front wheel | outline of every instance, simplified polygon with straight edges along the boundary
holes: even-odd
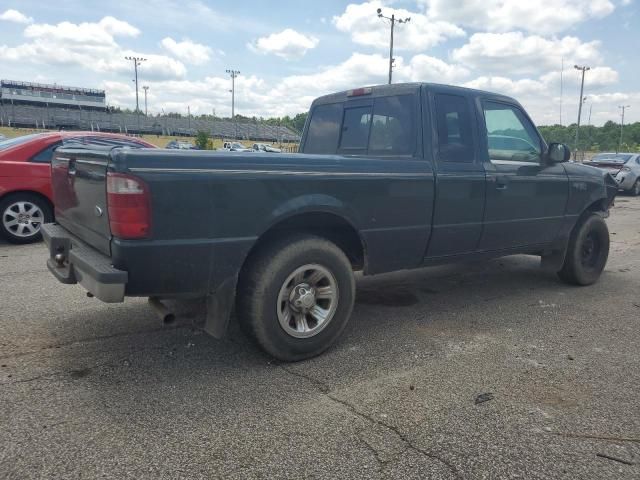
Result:
[[[273,243],[248,259],[247,267],[242,274],[238,285],[237,306],[238,318],[242,328],[269,354],[283,361],[298,361],[318,355],[328,348],[338,337],[346,326],[353,308],[355,287],[351,264],[342,250],[330,241],[314,236],[301,235],[294,237],[284,238]]]
[[[0,226],[0,232],[9,242],[19,244],[31,243],[41,239],[41,227],[43,223],[53,222],[53,214],[48,203],[39,196],[29,193],[17,193],[5,197],[0,203],[0,213],[1,217]]]
[[[562,269],[558,273],[559,277],[565,282],[576,285],[590,285],[596,282],[604,269],[608,258],[610,242],[608,228],[603,218],[596,214],[591,214],[577,224],[571,235]]]
[[[640,196],[640,178],[638,178],[631,189],[629,191],[632,196]]]

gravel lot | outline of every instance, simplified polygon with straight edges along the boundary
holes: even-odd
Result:
[[[391,478],[565,478],[640,479],[640,198],[620,197],[609,221],[613,241],[609,264],[599,285],[572,289],[538,268],[538,259],[523,256],[360,279],[355,313],[341,341],[321,357],[298,364],[278,364],[261,353],[233,327],[229,338],[218,342],[190,326],[202,312],[200,304],[176,304],[180,317],[173,326],[163,327],[142,298],[111,306],[87,298],[79,286],[61,286],[46,270],[44,245],[14,246],[0,243],[0,477],[5,478]]]

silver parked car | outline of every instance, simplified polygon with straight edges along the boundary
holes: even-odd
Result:
[[[617,181],[620,189],[635,196],[640,195],[640,154],[632,153],[601,153],[593,157],[590,162],[585,162],[585,164],[593,166],[609,172]]]

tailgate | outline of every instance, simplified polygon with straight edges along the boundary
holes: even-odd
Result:
[[[112,148],[95,146],[85,148],[78,146],[57,148],[52,161],[52,184],[55,209],[56,222],[75,235],[104,254],[109,255],[111,236],[107,211],[106,192],[106,174]]]

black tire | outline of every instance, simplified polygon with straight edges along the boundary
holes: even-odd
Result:
[[[331,346],[346,327],[353,308],[355,293],[355,282],[350,262],[344,252],[333,243],[325,239],[309,235],[295,235],[272,242],[247,259],[247,265],[240,276],[237,293],[237,316],[243,330],[258,343],[260,347],[275,358],[285,361],[297,361],[317,356]],[[288,333],[281,324],[278,309],[281,308],[278,299],[282,288],[293,273],[302,267],[311,264],[319,265],[328,271],[337,285],[338,294],[332,316],[316,334],[307,338],[297,338]]]
[[[640,178],[638,178],[634,184],[634,186],[629,190],[629,194],[633,196],[639,196],[640,194]]]
[[[10,242],[16,244],[25,244],[35,242],[41,240],[42,236],[40,229],[42,224],[52,222],[54,217],[50,204],[44,199],[38,195],[26,192],[24,193],[17,193],[8,195],[0,201],[0,234]],[[41,213],[38,218],[40,222],[29,222],[29,229],[29,233],[23,230],[21,235],[16,226],[10,224],[11,220],[15,219],[17,204],[31,205],[37,207]]]
[[[557,275],[566,283],[583,286],[590,285],[598,280],[607,262],[610,244],[609,233],[606,223],[600,215],[594,213],[585,217],[575,226],[570,238],[563,266]]]

